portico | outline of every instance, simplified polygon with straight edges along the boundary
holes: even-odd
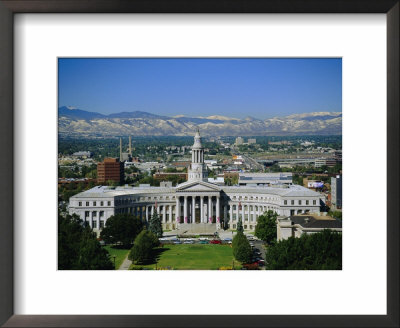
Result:
[[[176,222],[178,223],[189,223],[193,224],[200,223],[208,223],[210,224],[215,223],[219,224],[221,220],[221,199],[221,191],[219,187],[213,184],[207,182],[199,181],[189,182],[180,185],[176,190],[176,205],[179,210],[177,213]]]

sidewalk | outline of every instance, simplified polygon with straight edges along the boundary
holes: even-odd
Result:
[[[128,259],[128,254],[119,268],[118,270],[128,270],[130,266],[132,263],[133,262]]]

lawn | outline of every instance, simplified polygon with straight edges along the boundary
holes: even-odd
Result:
[[[157,269],[169,268],[175,270],[216,270],[222,267],[231,268],[233,260],[232,248],[228,245],[218,245],[184,244],[180,244],[178,245],[167,245],[154,249],[153,255],[153,259],[142,265],[131,265],[131,269],[141,267],[145,269],[155,269],[157,264]],[[241,268],[240,262],[234,261],[235,269]]]
[[[115,261],[115,265],[117,270],[123,262],[125,258],[130,250],[128,249],[116,248],[112,246],[104,246],[104,247],[108,252],[110,255],[111,260],[112,262],[114,261],[113,258],[114,254],[116,256]]]

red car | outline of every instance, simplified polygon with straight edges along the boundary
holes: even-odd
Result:
[[[212,240],[211,239],[210,244],[221,244],[221,241],[219,240],[214,240],[216,239]]]

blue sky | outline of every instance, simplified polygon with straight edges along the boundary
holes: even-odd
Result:
[[[342,111],[342,59],[250,59],[217,59],[213,58],[185,59],[180,58],[168,59],[145,58],[82,59],[66,58],[59,60],[59,106],[72,106],[85,110],[107,114],[125,111],[144,111],[161,115],[173,116],[177,115],[200,116],[221,115],[240,118],[251,116],[262,119],[278,116],[319,111]]]

